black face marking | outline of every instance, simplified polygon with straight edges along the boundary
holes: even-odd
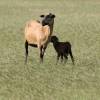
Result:
[[[49,15],[40,15],[42,16],[39,16],[43,18],[42,23],[43,26],[48,25],[50,26],[54,24],[54,21],[55,15],[51,13],[47,14]]]

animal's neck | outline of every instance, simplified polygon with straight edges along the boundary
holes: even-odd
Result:
[[[53,42],[53,45],[55,49],[56,50],[59,43],[57,42]]]
[[[53,30],[54,20],[53,22],[50,26],[49,24],[50,30],[50,34],[54,33],[53,32]]]
[[[53,32],[53,25],[50,25],[50,34],[54,33]]]

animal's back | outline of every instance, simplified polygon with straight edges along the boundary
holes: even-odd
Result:
[[[56,47],[57,51],[63,54],[66,52],[66,53],[70,52],[68,51],[71,50],[71,46],[70,42],[58,42],[58,45]]]

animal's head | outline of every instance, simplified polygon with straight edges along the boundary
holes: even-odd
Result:
[[[49,27],[53,26],[54,22],[55,15],[51,13],[47,14],[49,15],[40,15],[41,18],[43,18],[42,23],[43,27],[45,25],[51,26]]]
[[[50,42],[55,43],[59,41],[58,37],[56,36],[51,36]]]

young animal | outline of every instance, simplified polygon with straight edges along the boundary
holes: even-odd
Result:
[[[51,29],[52,30],[51,26],[52,27],[54,23],[54,21],[55,15],[54,15],[50,13],[50,14],[43,16],[45,15],[42,15],[40,16],[45,18],[41,21],[43,22],[41,23],[38,21],[33,20],[26,23],[25,30],[25,52],[26,50],[25,55],[26,55],[25,64],[27,62],[28,52],[28,47],[29,45],[34,47],[38,47],[40,55],[41,62],[42,60],[43,62],[43,58],[45,50],[47,47],[47,45],[50,39],[49,39],[52,33]]]
[[[59,59],[59,57],[61,57],[61,61],[63,61],[63,56],[65,58],[65,62],[68,58],[68,54],[69,54],[74,65],[74,60],[71,48],[71,46],[70,42],[59,42],[59,39],[55,36],[51,36],[51,42],[52,42],[55,49],[57,53],[57,63]]]

